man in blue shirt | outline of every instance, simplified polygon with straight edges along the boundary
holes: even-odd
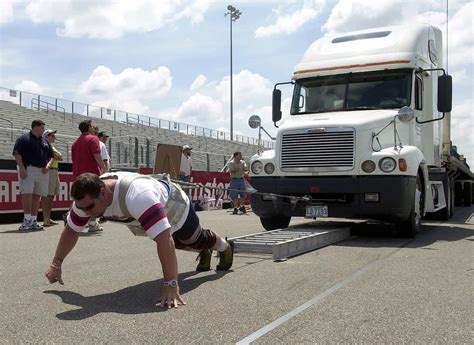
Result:
[[[20,231],[35,230],[41,230],[42,228],[37,222],[37,215],[41,196],[47,196],[48,190],[49,168],[49,161],[54,158],[52,149],[48,141],[42,137],[45,129],[45,123],[41,120],[33,120],[31,127],[31,131],[20,136],[15,143],[13,151],[17,166],[20,185],[20,191],[22,202],[22,206],[24,213],[24,219],[22,224],[19,229]]]

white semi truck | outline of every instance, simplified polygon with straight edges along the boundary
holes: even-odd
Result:
[[[401,235],[414,236],[420,231],[421,218],[429,214],[440,219],[450,219],[455,204],[471,205],[473,172],[451,144],[450,133],[452,85],[451,77],[444,72],[442,60],[442,35],[439,29],[429,25],[404,25],[366,30],[337,35],[329,35],[314,42],[307,50],[301,62],[295,67],[291,82],[276,84],[273,93],[273,122],[278,128],[275,149],[256,154],[251,160],[251,181],[254,188],[266,195],[253,194],[251,200],[252,207],[265,229],[271,230],[288,226],[291,217],[340,217],[378,220],[394,224]],[[293,95],[289,116],[277,126],[282,117],[281,106],[281,92],[277,87],[283,84],[293,84]]]

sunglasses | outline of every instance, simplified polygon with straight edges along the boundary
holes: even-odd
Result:
[[[76,207],[80,210],[84,211],[88,211],[92,210],[95,206],[96,202],[95,201],[90,204],[86,206],[82,207],[79,207],[76,203]]]

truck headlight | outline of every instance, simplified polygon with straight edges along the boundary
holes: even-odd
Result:
[[[262,173],[263,169],[263,164],[259,161],[254,161],[251,166],[251,169],[253,173],[257,175],[261,173]]]
[[[275,171],[275,167],[273,163],[268,163],[266,164],[265,165],[264,169],[266,173],[267,174],[271,174]]]
[[[375,170],[376,166],[376,164],[371,160],[367,160],[363,162],[361,168],[362,166],[362,170],[367,173],[371,173]]]
[[[379,167],[383,172],[388,173],[393,171],[397,167],[396,162],[393,158],[387,157],[386,157],[379,161]]]

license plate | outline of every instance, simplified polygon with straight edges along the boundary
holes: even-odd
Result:
[[[328,206],[307,206],[306,209],[306,218],[326,217],[328,217]]]

